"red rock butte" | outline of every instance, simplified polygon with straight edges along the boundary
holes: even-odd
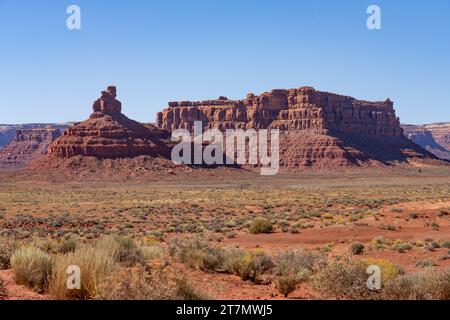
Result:
[[[170,153],[170,149],[163,140],[170,137],[168,133],[151,125],[145,125],[128,118],[122,113],[122,107],[121,102],[116,99],[116,86],[109,86],[106,91],[102,91],[100,98],[93,103],[93,112],[87,120],[77,124],[65,130],[63,135],[49,146],[49,156],[55,156],[61,158],[68,158],[76,156],[93,156],[99,158],[123,158],[144,155],[157,156],[162,155],[167,157]]]
[[[243,100],[230,100],[224,97],[214,100],[195,102],[186,101],[178,102],[170,102],[168,107],[157,114],[157,127],[170,131],[177,129],[186,129],[192,132],[195,121],[202,121],[204,130],[214,128],[221,130],[232,129],[277,129],[281,130],[280,151],[281,165],[285,167],[304,167],[331,168],[350,165],[364,165],[389,164],[393,162],[405,162],[413,158],[422,159],[435,159],[432,155],[404,137],[391,100],[373,102],[360,100],[347,96],[318,91],[311,87],[302,87],[297,89],[278,89],[263,93],[258,96],[251,93]]]
[[[311,130],[322,131],[327,130],[381,136],[400,137],[402,133],[399,120],[395,115],[393,104],[389,99],[381,102],[373,102],[357,100],[351,97],[318,91],[310,87],[301,87],[303,88],[285,90],[279,89],[273,90],[269,93],[264,93],[259,96],[248,94],[245,100],[229,100],[225,97],[215,100],[196,102],[169,102],[169,108],[157,114],[157,126],[170,131],[180,128],[192,130],[194,121],[202,121],[205,128],[232,129],[251,129],[277,128],[281,130]]]

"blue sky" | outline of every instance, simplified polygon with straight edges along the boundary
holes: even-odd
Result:
[[[389,96],[394,102],[398,115],[404,123],[424,123],[450,120],[450,0],[407,1],[349,0],[344,1],[258,0],[114,0],[30,0],[26,1],[0,0],[0,123],[81,121],[89,116],[92,103],[108,84],[118,85],[118,98],[122,101],[124,114],[144,122],[154,121],[156,112],[166,107],[168,101],[212,99],[222,95],[235,99],[242,98],[249,92],[259,93],[276,88],[292,88],[308,85],[322,90],[344,94],[367,100],[383,100]],[[381,6],[382,30],[368,30],[366,26],[366,9],[371,3]],[[66,29],[66,8],[72,4],[80,5],[82,30]]]

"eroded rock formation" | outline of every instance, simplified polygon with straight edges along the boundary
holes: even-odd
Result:
[[[257,96],[251,93],[243,100],[230,100],[224,97],[218,99],[198,102],[170,102],[168,108],[157,114],[157,127],[170,131],[180,128],[193,131],[194,121],[202,121],[204,129],[216,128],[220,130],[233,129],[279,129],[281,133],[280,140],[280,158],[281,166],[291,168],[300,167],[332,168],[351,165],[385,165],[390,163],[408,161],[413,158],[424,159],[434,159],[432,155],[405,138],[391,100],[372,102],[360,100],[347,96],[318,91],[311,87],[303,87],[296,89],[277,89]]]
[[[150,125],[144,125],[128,118],[121,113],[121,103],[116,98],[116,87],[110,86],[107,90],[102,92],[100,98],[93,103],[93,112],[88,120],[81,122],[67,129],[62,136],[49,146],[49,155],[64,158],[68,158],[80,155],[83,156],[92,156],[100,158],[119,158],[132,157],[142,155],[149,155],[153,156],[162,155],[167,156],[170,150],[163,140],[170,138],[167,132]]]
[[[171,131],[178,128],[191,129],[194,121],[202,121],[205,128],[231,129],[251,129],[277,128],[281,130],[311,130],[322,131],[327,130],[348,133],[356,133],[374,136],[399,137],[402,133],[398,119],[395,115],[392,102],[388,99],[382,102],[372,102],[357,100],[351,97],[318,91],[310,87],[304,87],[297,89],[282,90],[278,89],[256,96],[252,94],[248,94],[246,99],[233,101],[222,97],[222,99],[197,102],[169,102],[169,107],[157,115],[157,123],[159,127]]]

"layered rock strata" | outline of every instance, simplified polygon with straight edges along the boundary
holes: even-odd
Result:
[[[121,113],[121,103],[116,98],[116,88],[111,86],[105,91],[103,91],[100,98],[93,103],[93,112],[87,120],[76,124],[66,130],[62,136],[49,146],[49,155],[61,158],[68,158],[76,156],[92,156],[100,158],[118,158],[133,157],[141,155],[148,155],[155,156],[160,155],[169,156],[170,149],[164,140],[169,138],[169,134],[165,131],[159,129],[151,125],[145,125],[130,119]]]
[[[47,149],[50,143],[56,139],[61,135],[61,131],[57,128],[50,127],[18,130],[16,131],[14,140],[8,145],[4,149],[0,150],[0,167],[5,168],[13,168],[15,169],[25,167],[28,163],[41,157],[47,154]]]
[[[181,128],[193,131],[194,121],[201,121],[205,130],[215,128],[223,131],[227,129],[279,129],[281,133],[280,140],[280,166],[291,168],[300,167],[333,168],[345,166],[361,166],[386,165],[396,162],[405,162],[414,159],[434,159],[434,156],[405,138],[391,100],[373,102],[360,100],[347,96],[318,91],[311,87],[303,87],[296,89],[277,89],[257,96],[250,93],[244,100],[230,100],[224,97],[214,100],[195,102],[184,101],[178,102],[170,102],[167,108],[157,114],[157,127],[170,131]]]

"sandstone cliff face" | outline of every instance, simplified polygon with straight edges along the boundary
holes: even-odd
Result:
[[[169,138],[168,133],[150,125],[146,126],[130,119],[121,113],[121,103],[115,99],[116,95],[116,88],[111,86],[107,90],[102,92],[101,98],[95,101],[93,105],[93,112],[88,120],[82,122],[74,125],[66,130],[62,136],[49,146],[49,156],[64,158],[68,158],[76,156],[92,156],[100,158],[119,158],[132,157],[142,155],[149,155],[153,156],[162,155],[166,156],[170,154],[170,150],[164,140]]]
[[[436,124],[418,125],[403,125],[404,132],[406,137],[423,148],[429,151],[438,157],[442,159],[450,160],[450,123],[434,123]]]
[[[16,131],[18,126],[6,125],[0,125],[0,149],[7,145],[14,140],[15,135],[15,131]]]
[[[417,159],[435,159],[432,155],[404,137],[402,128],[393,108],[393,102],[389,100],[374,102],[358,100],[348,96],[318,91],[310,87],[303,87],[296,89],[277,89],[260,95],[248,94],[244,100],[229,100],[224,97],[214,100],[195,102],[186,101],[169,103],[169,107],[157,114],[157,127],[170,131],[180,128],[192,131],[194,121],[202,121],[204,129],[216,128],[221,130],[232,129],[279,129],[281,133],[280,140],[280,166],[287,168],[333,168],[349,166],[362,166],[385,165]]]
[[[40,129],[48,127],[63,130],[72,123],[31,123],[27,124],[0,124],[0,149],[4,147],[13,141],[16,137],[16,131],[19,130]]]
[[[49,144],[61,135],[60,129],[49,126],[44,128],[25,129],[16,131],[14,140],[8,145],[4,149],[0,150],[0,168],[21,168],[27,165],[28,163],[41,157],[47,153],[47,148]]]
[[[448,121],[447,123],[443,122],[444,123],[436,123],[424,125],[425,129],[431,132],[433,137],[436,141],[437,143],[443,147],[448,150],[450,150],[450,124]]]
[[[233,129],[254,129],[277,128],[281,130],[311,130],[319,132],[331,131],[335,132],[352,133],[384,137],[400,137],[403,133],[393,108],[393,104],[389,99],[383,102],[370,102],[357,100],[351,97],[318,91],[310,87],[303,87],[298,89],[283,90],[279,89],[256,96],[252,94],[248,94],[246,99],[234,101],[224,98],[216,100],[197,102],[170,102],[168,108],[157,114],[157,125],[161,128],[171,131],[180,128],[191,130],[194,121],[202,121],[204,128]]]

